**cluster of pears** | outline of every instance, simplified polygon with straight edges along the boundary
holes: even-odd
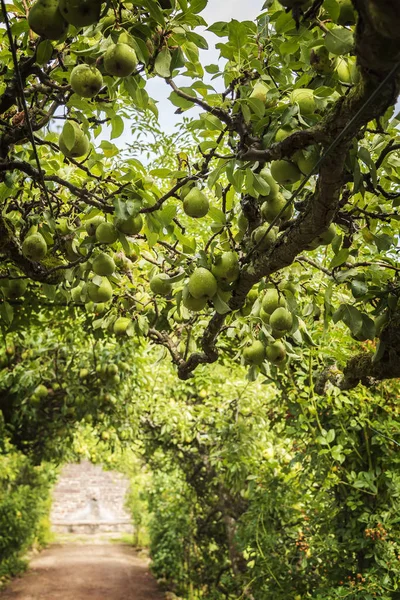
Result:
[[[287,358],[286,346],[279,340],[293,330],[294,322],[293,315],[288,308],[284,294],[279,289],[273,288],[269,288],[266,292],[259,306],[258,315],[262,322],[269,326],[274,341],[266,346],[259,340],[255,340],[243,350],[243,357],[246,363],[250,365],[262,365],[266,359],[272,364],[278,366],[284,365]]]
[[[230,251],[226,251],[214,258],[214,262],[211,268],[201,267],[197,267],[191,274],[187,283],[184,287],[182,293],[182,304],[188,311],[197,312],[203,310],[206,306],[209,300],[213,299],[217,293],[226,301],[230,300],[231,292],[231,285],[239,277],[239,260],[236,252]],[[150,279],[150,288],[153,293],[158,296],[169,297],[173,289],[173,282],[167,273],[157,273]]]
[[[37,34],[47,39],[58,40],[65,35],[70,24],[78,28],[85,27],[96,23],[100,20],[102,7],[102,0],[37,0],[30,10],[28,17],[29,26]],[[117,77],[128,77],[135,71],[138,61],[135,51],[129,44],[122,33],[117,43],[109,45],[102,58],[105,72],[109,75]],[[70,82],[73,91],[84,98],[92,98],[97,95],[103,85],[103,76],[99,69],[93,65],[79,64],[71,71]]]

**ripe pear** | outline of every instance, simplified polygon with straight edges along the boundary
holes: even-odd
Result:
[[[101,72],[95,67],[84,64],[79,64],[73,68],[70,77],[70,85],[75,93],[82,97],[91,98],[97,95],[103,85],[103,78]]]
[[[272,344],[266,347],[266,356],[267,360],[273,364],[278,366],[284,363],[286,359],[287,354],[286,349],[283,343],[277,341]]]
[[[31,29],[33,31],[40,36],[52,40],[57,40],[65,34],[68,28],[68,24],[63,17],[58,7],[58,0],[38,0],[30,9],[28,17],[28,22]]]
[[[101,2],[94,0],[59,0],[59,9],[65,20],[76,27],[79,28],[88,26],[99,21],[101,10]]]
[[[209,201],[205,193],[200,190],[196,187],[194,187],[185,195],[183,202],[183,208],[185,213],[189,216],[195,218],[201,218],[208,214],[209,208]]]
[[[286,200],[280,192],[277,196],[270,199],[262,204],[261,209],[261,214],[263,219],[271,223],[285,207],[286,203]],[[280,218],[285,214],[283,212]]]
[[[270,89],[268,85],[264,82],[259,80],[255,84],[253,89],[250,95],[250,98],[255,98],[259,100],[265,104],[267,108],[270,108],[276,104],[276,100],[272,98],[267,100],[267,95]]]
[[[121,336],[126,334],[128,328],[131,323],[130,319],[126,317],[118,317],[114,323],[113,327],[113,331],[116,336]]]
[[[195,298],[190,294],[188,286],[185,286],[183,290],[182,297],[182,302],[185,308],[191,311],[196,312],[200,311],[204,309],[207,303],[208,299],[207,297]]]
[[[163,296],[167,296],[171,293],[172,289],[172,284],[169,276],[165,273],[159,273],[152,277],[150,281],[150,288],[153,293],[157,295]]]
[[[294,130],[289,127],[286,126],[278,129],[275,136],[275,142],[281,142],[294,132]]]
[[[284,307],[278,307],[271,315],[270,320],[270,324],[273,330],[277,330],[279,332],[284,334],[290,330],[293,324],[293,317],[291,313]]]
[[[273,227],[267,234],[270,225],[267,223],[256,228],[252,233],[251,238],[254,245],[257,245],[257,250],[267,250],[275,243],[277,234],[277,228]]]
[[[301,173],[296,164],[290,161],[284,160],[278,160],[271,163],[271,173],[274,179],[279,183],[283,185],[289,185],[294,183],[298,181],[301,177]]]
[[[137,57],[133,48],[125,43],[118,43],[111,46],[106,50],[104,57],[104,67],[107,73],[113,76],[120,77],[126,77],[131,75],[134,71],[137,65]]]
[[[26,279],[18,279],[12,280],[6,280],[5,285],[4,293],[7,299],[14,299],[19,298],[24,295],[27,288],[28,282]]]
[[[87,154],[89,150],[89,140],[79,126],[75,121],[68,121],[64,126],[59,138],[59,147],[64,156],[76,158],[81,157]]]
[[[94,217],[87,221],[86,220],[85,229],[89,236],[94,236],[97,228],[99,225],[105,221],[104,217],[100,215]]]
[[[112,287],[109,281],[106,277],[103,277],[100,285],[96,285],[93,281],[89,282],[87,287],[89,299],[96,303],[107,302],[112,298],[113,292]]]
[[[286,307],[286,301],[282,293],[279,293],[276,288],[267,289],[262,302],[262,309],[270,315],[279,307]]]
[[[193,181],[190,181],[180,188],[180,190],[179,195],[182,201],[183,201],[186,196],[194,186],[195,185]]]
[[[92,268],[95,274],[102,276],[108,276],[112,275],[115,271],[115,263],[112,257],[105,253],[100,253],[102,254],[97,255],[93,261]]]
[[[95,232],[96,240],[100,243],[108,244],[112,244],[116,242],[118,238],[118,233],[115,227],[112,223],[107,222],[103,222],[98,225]]]
[[[227,251],[216,257],[214,264],[212,268],[212,272],[217,280],[226,283],[232,283],[238,278],[240,269],[239,264],[238,257],[236,253],[232,251]]]
[[[22,254],[28,259],[36,262],[42,260],[46,256],[47,252],[47,244],[43,236],[39,233],[35,233],[26,237],[22,245]]]
[[[314,114],[316,108],[313,90],[305,88],[300,88],[292,91],[291,96],[291,101],[293,104],[297,103],[301,114],[306,115]]]
[[[259,316],[263,323],[268,324],[269,324],[270,318],[270,314],[269,314],[263,310],[262,306],[260,309]]]
[[[243,351],[243,357],[246,363],[254,365],[260,365],[264,362],[265,358],[265,348],[262,342],[256,339],[250,346],[246,347]]]
[[[137,214],[136,216],[130,216],[126,219],[118,218],[115,221],[115,225],[117,229],[126,235],[130,236],[139,234],[143,226],[143,218],[141,214]]]
[[[252,288],[249,292],[246,298],[245,305],[241,308],[240,312],[242,316],[248,316],[251,312],[253,306],[258,297],[258,292],[257,288]]]
[[[33,393],[37,398],[43,398],[47,397],[49,393],[48,389],[45,385],[41,384],[35,388],[35,389]]]
[[[195,299],[199,299],[203,298],[210,299],[216,294],[217,290],[217,281],[212,272],[207,269],[203,267],[198,267],[192,274],[189,279],[188,285],[188,289],[190,293]]]
[[[311,146],[304,150],[297,151],[294,155],[293,158],[302,174],[307,175],[315,173],[315,167],[319,159],[319,151],[317,146]]]

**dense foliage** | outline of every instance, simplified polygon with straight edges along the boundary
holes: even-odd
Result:
[[[26,566],[22,556],[35,542],[38,548],[47,543],[50,533],[48,515],[50,507],[50,491],[55,479],[55,470],[49,465],[34,466],[31,460],[13,446],[7,439],[3,437],[0,450],[0,585],[8,576],[17,574]],[[0,430],[4,437],[4,427],[1,423]]]
[[[0,407],[2,418],[0,466],[0,574],[15,571],[21,554],[37,536],[56,462],[84,457],[126,471],[135,483],[127,503],[138,528],[148,523],[154,573],[184,598],[278,600],[394,599],[400,594],[398,406],[400,366],[400,298],[398,251],[400,189],[398,119],[393,110],[400,87],[399,13],[395,0],[266,0],[256,22],[215,22],[208,29],[218,37],[219,63],[201,65],[199,49],[208,48],[200,29],[206,0],[143,0],[139,2],[48,0],[2,2],[0,112]],[[183,118],[181,131],[170,136],[159,130],[157,101],[145,89],[154,76],[164,81],[179,115],[195,107],[195,118]],[[123,133],[130,141],[119,149]]]

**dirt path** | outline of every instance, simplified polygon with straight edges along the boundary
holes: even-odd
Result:
[[[155,581],[149,571],[147,563],[142,559],[128,546],[113,544],[79,545],[75,544],[56,544],[43,552],[31,562],[30,569],[24,576],[13,581],[7,589],[0,593],[0,600],[164,600],[164,595],[158,589]]]

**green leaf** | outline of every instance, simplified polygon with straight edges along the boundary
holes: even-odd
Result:
[[[355,279],[351,282],[351,290],[354,297],[355,298],[360,298],[364,296],[368,291],[368,286],[365,282]]]
[[[340,320],[344,322],[351,331],[355,337],[361,333],[363,325],[363,319],[362,314],[359,310],[352,306],[347,304],[342,304],[337,311],[333,314],[333,320],[336,324]]]
[[[325,39],[325,45],[329,52],[335,55],[343,55],[349,53],[352,49],[354,45],[354,37],[352,31],[344,27],[335,27],[326,34]]]
[[[70,150],[74,147],[76,139],[76,136],[75,129],[72,124],[68,121],[66,121],[63,128],[62,133],[62,138],[68,150]]]
[[[53,53],[53,46],[50,40],[44,40],[42,41],[41,41],[37,48],[36,59],[38,63],[42,65],[47,63],[51,58]]]
[[[124,130],[124,122],[122,118],[118,115],[116,115],[111,121],[111,139],[113,139],[117,138],[121,136]]]
[[[171,69],[170,71],[171,63],[171,54],[168,48],[164,47],[158,55],[155,61],[154,69],[156,73],[162,77],[167,78],[171,76]]]

